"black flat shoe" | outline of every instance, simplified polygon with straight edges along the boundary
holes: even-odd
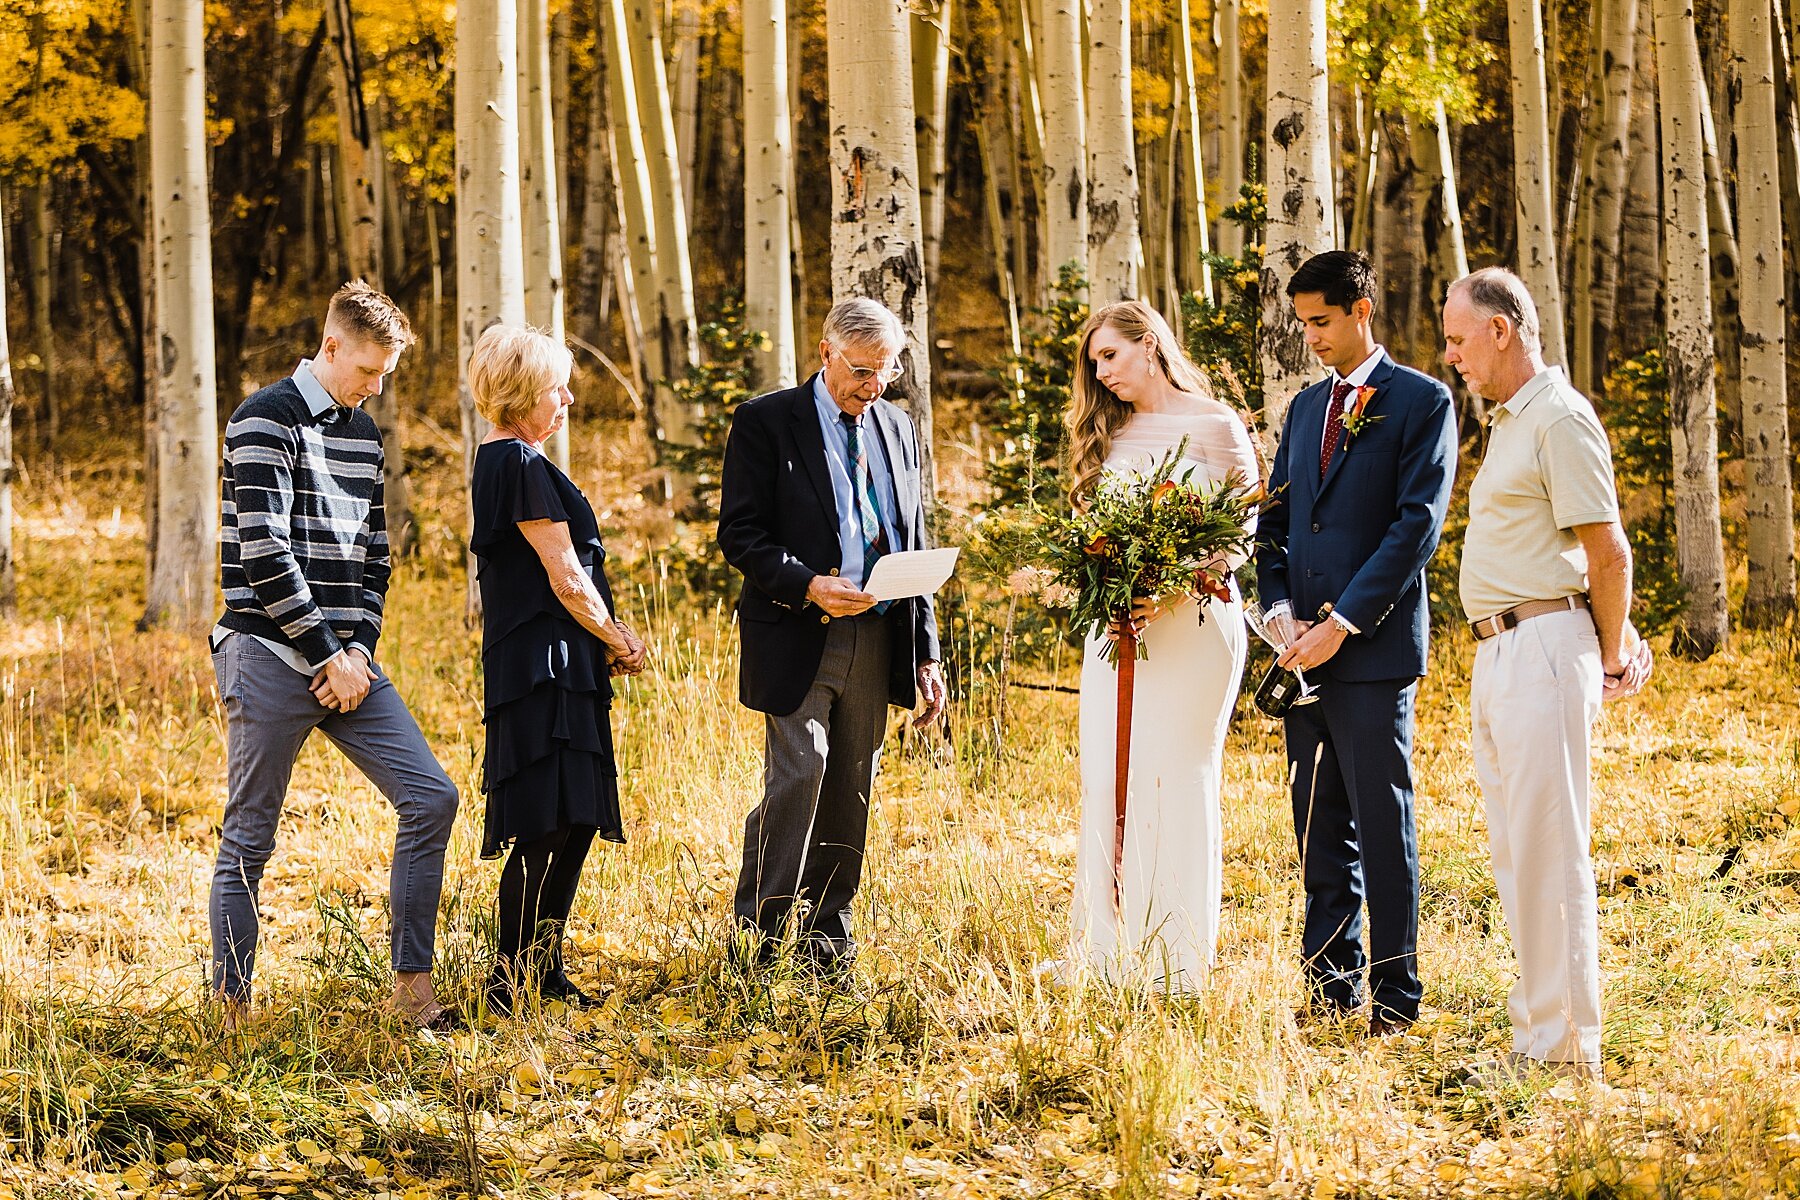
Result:
[[[513,1016],[514,1006],[514,992],[511,983],[505,978],[497,974],[490,977],[483,989],[483,1001],[490,1012],[503,1017]]]
[[[584,992],[572,982],[559,967],[546,973],[540,982],[540,995],[547,1000],[557,1000],[577,1009],[586,1010],[599,1007],[603,1002]]]

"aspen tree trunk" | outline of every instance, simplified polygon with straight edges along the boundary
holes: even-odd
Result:
[[[527,322],[562,343],[565,338],[565,296],[556,154],[557,148],[550,47],[550,20],[547,0],[517,0],[519,136],[524,305]],[[566,473],[569,468],[569,430],[566,422],[546,448],[550,458]]]
[[[649,198],[655,230],[655,291],[651,322],[644,327],[657,389],[658,414],[665,439],[681,447],[696,444],[695,413],[677,401],[672,387],[698,362],[697,326],[689,244],[686,196],[670,92],[653,0],[627,0],[627,52],[630,56],[651,192]],[[693,481],[680,471],[668,474],[668,494],[673,511],[684,514],[692,507]]]
[[[1415,203],[1420,220],[1434,284],[1430,298],[1434,308],[1442,307],[1450,284],[1470,273],[1447,119],[1440,101],[1430,114],[1409,119],[1409,139],[1416,169],[1413,178]]]
[[[31,281],[30,293],[32,339],[39,355],[42,390],[40,415],[44,423],[42,437],[47,445],[54,445],[59,438],[61,409],[57,379],[58,369],[53,322],[51,314],[52,274],[52,220],[49,199],[51,183],[47,176],[43,181],[25,188],[28,262]]]
[[[351,0],[324,0],[325,16],[333,63],[331,78],[338,131],[338,190],[349,275],[379,289],[385,286],[383,193],[386,189],[384,157],[378,130],[366,102]],[[380,430],[384,455],[384,499],[391,551],[400,555],[409,554],[416,546],[416,531],[407,483],[398,391],[391,379],[380,395],[370,397],[364,406]]]
[[[1622,290],[1616,302],[1615,336],[1620,357],[1633,357],[1657,342],[1659,288],[1646,286],[1644,281],[1662,278],[1660,175],[1661,167],[1656,96],[1657,86],[1653,38],[1649,42],[1653,21],[1641,20],[1633,104],[1628,143],[1628,177],[1622,221],[1621,276],[1631,283]],[[1719,302],[1715,279],[1715,312]],[[1721,337],[1724,331],[1716,326],[1715,333]]]
[[[1013,154],[1015,171],[1028,177],[1039,222],[1035,270],[1024,269],[1029,257],[1025,245],[1015,245],[1014,291],[1030,293],[1040,307],[1046,302],[1055,271],[1042,225],[1049,206],[1045,181],[1045,118],[1039,80],[1039,59],[1028,0],[1010,0],[1004,7],[1010,22],[1013,55],[1008,64],[1009,87],[1017,87],[1017,122],[1023,133],[1023,152]],[[1008,104],[1008,131],[1013,127],[1013,107]],[[959,7],[967,26],[968,4]],[[990,146],[994,134],[990,129]]]
[[[518,118],[518,17],[514,0],[489,0],[485,3],[458,5],[456,22],[455,111],[457,195],[457,281],[460,397],[466,473],[472,469],[477,445],[491,427],[476,411],[468,383],[468,358],[479,335],[492,324],[520,325],[525,322]]]
[[[1714,328],[1720,380],[1721,402],[1740,443],[1742,430],[1741,343],[1741,291],[1742,271],[1734,216],[1730,206],[1714,122],[1714,106],[1708,97],[1702,111],[1702,133],[1707,181],[1708,232],[1712,261]]]
[[[1721,526],[1709,246],[1706,237],[1706,185],[1701,112],[1706,102],[1691,0],[1653,0],[1660,93],[1665,221],[1666,328],[1678,567],[1686,601],[1670,646],[1677,654],[1701,660],[1725,647],[1729,623]]]
[[[597,68],[588,93],[583,199],[575,294],[576,325],[583,339],[598,347],[605,337],[605,323],[602,314],[602,294],[609,267],[608,253],[611,239],[614,208],[613,170],[607,126],[607,93],[608,89],[604,30],[597,28]]]
[[[140,624],[198,630],[213,615],[218,531],[218,443],[210,222],[205,151],[204,17],[201,5],[190,0],[150,0],[151,98],[149,113],[157,256],[157,311],[161,334],[158,388],[157,517],[146,610]]]
[[[698,0],[676,0],[672,6],[672,36],[665,89],[668,93],[685,220],[693,222],[699,124],[700,46],[700,17]],[[654,8],[642,4],[641,11],[655,30],[660,26]],[[640,104],[646,115],[650,115],[650,104]],[[639,77],[640,88],[648,76],[647,72]]]
[[[1263,407],[1265,427],[1278,438],[1287,406],[1294,394],[1314,378],[1317,366],[1285,290],[1286,282],[1306,259],[1331,247],[1335,225],[1326,68],[1326,20],[1324,0],[1272,0],[1269,11],[1268,68],[1264,170],[1269,196],[1264,256],[1259,282],[1262,316],[1259,351],[1263,373]]]
[[[1770,0],[1742,0],[1732,6],[1729,16],[1737,110],[1739,231],[1743,265],[1741,361],[1746,508],[1749,564],[1744,620],[1753,629],[1783,624],[1795,610],[1794,526],[1785,369],[1786,316],[1771,14]]]
[[[1011,272],[1015,288],[1033,286],[1033,273],[1026,229],[1027,223],[1025,201],[1028,174],[1033,194],[1038,200],[1037,211],[1043,212],[1041,174],[1035,164],[1042,159],[1027,148],[1032,140],[1031,123],[1025,108],[1026,91],[1021,61],[1016,55],[1005,59],[1005,92],[999,103],[1005,118],[999,131],[1005,138],[990,142],[990,150],[1003,154],[1009,178],[1008,191],[1012,197],[1010,246],[1012,254]],[[1042,286],[1045,273],[1041,270],[1036,272],[1038,286]]]
[[[919,182],[927,284],[930,289],[937,289],[940,246],[944,228],[946,157],[946,130],[950,41],[949,32],[954,0],[924,0],[911,16],[911,78],[917,137],[917,155],[921,174]]]
[[[983,173],[984,215],[990,238],[997,287],[1005,305],[1010,353],[1015,362],[1024,351],[1015,276],[1009,261],[1006,225],[1001,206],[997,175],[998,163],[993,114],[995,87],[990,73],[983,86],[983,102],[979,116],[973,124],[978,141],[978,151]],[[1022,381],[1022,370],[1015,368],[1012,375],[1016,395]]]
[[[1093,0],[1089,25],[1087,81],[1088,139],[1088,260],[1091,291],[1095,308],[1119,300],[1137,298],[1141,292],[1138,271],[1142,251],[1139,226],[1139,182],[1137,176],[1131,90],[1131,36],[1129,0]]]
[[[1791,305],[1800,286],[1800,110],[1795,92],[1795,67],[1786,25],[1781,19],[1780,0],[1776,0],[1777,8],[1773,24],[1775,77],[1777,86],[1780,184],[1781,206],[1792,267],[1788,275]]]
[[[558,203],[558,227],[566,248],[572,233],[569,218],[571,173],[570,138],[572,103],[570,67],[572,28],[572,2],[564,4],[551,19],[550,44],[551,106],[555,131],[555,148],[553,164]]]
[[[1648,13],[1640,13],[1638,0],[1610,0],[1604,23],[1605,41],[1602,57],[1604,80],[1591,189],[1591,235],[1589,249],[1575,264],[1574,295],[1587,314],[1576,316],[1574,366],[1584,367],[1589,386],[1575,385],[1587,395],[1599,398],[1608,371],[1619,276],[1620,235],[1628,166],[1627,157],[1636,48],[1640,39],[1638,25],[1651,23]],[[1704,197],[1703,163],[1696,180]]]
[[[620,272],[622,306],[626,315],[627,340],[645,396],[648,427],[656,440],[670,440],[665,423],[677,419],[678,414],[664,411],[655,388],[658,370],[646,343],[656,325],[656,232],[651,211],[651,182],[638,111],[634,66],[628,44],[623,5],[619,0],[602,0],[607,6],[605,75],[609,100],[608,125],[622,241],[629,272]],[[622,304],[625,295],[631,296],[631,304]]]
[[[1186,284],[1197,289],[1208,301],[1213,298],[1211,266],[1207,259],[1211,251],[1195,66],[1195,50],[1192,33],[1192,15],[1189,0],[1178,0],[1176,18],[1180,27],[1175,49],[1179,59],[1178,84],[1184,95],[1182,113],[1187,135],[1187,148],[1182,160],[1185,182],[1183,195],[1184,275]]]
[[[13,426],[14,392],[6,324],[5,265],[5,213],[0,210],[0,616],[10,617],[17,612],[17,576],[13,545],[13,517],[12,486],[14,474],[13,447]]]
[[[924,494],[929,508],[936,491],[932,435],[929,315],[919,211],[917,148],[909,90],[893,89],[891,81],[905,79],[909,63],[909,18],[905,0],[864,0],[853,15],[842,5],[827,6],[832,186],[832,269],[834,298],[869,297],[898,314],[908,333],[901,378],[888,388],[888,396],[909,413],[917,427]]]
[[[1356,185],[1354,191],[1355,206],[1348,242],[1349,248],[1373,254],[1373,221],[1380,170],[1380,150],[1381,128],[1378,114],[1371,105],[1365,107],[1359,94],[1356,107],[1359,111],[1359,159]]]
[[[1222,208],[1238,202],[1244,178],[1244,156],[1245,140],[1241,74],[1242,68],[1239,46],[1240,0],[1217,0],[1216,9],[1219,39],[1218,54],[1218,75],[1220,94],[1220,174],[1219,195]],[[1228,257],[1242,258],[1245,232],[1239,223],[1222,218],[1219,231],[1220,253]]]
[[[788,183],[792,173],[791,121],[787,106],[788,80],[786,0],[742,0],[745,133],[745,314],[748,327],[767,336],[767,341],[756,357],[756,388],[765,391],[793,386],[797,378],[791,274],[791,216]]]
[[[1092,283],[1088,268],[1089,221],[1088,216],[1087,151],[1088,141],[1081,28],[1083,0],[1044,0],[1042,45],[1044,136],[1044,192],[1047,202],[1044,233],[1052,285],[1064,266],[1074,265],[1088,285]]]
[[[1565,325],[1557,251],[1552,182],[1555,169],[1547,120],[1545,49],[1539,0],[1507,0],[1511,66],[1512,125],[1520,274],[1537,304],[1542,330],[1544,356],[1551,364],[1566,364]]]
[[[148,128],[134,142],[134,193],[141,222],[138,289],[143,313],[139,354],[144,385],[143,406],[143,516],[145,528],[144,565],[146,579],[153,569],[158,538],[158,461],[160,406],[160,332],[157,310],[157,227],[154,207],[155,191],[150,138]],[[131,0],[126,7],[128,58],[140,97],[147,106],[149,99],[150,28],[148,0]],[[4,287],[4,273],[0,271],[0,288]],[[5,226],[0,222],[0,238]]]
[[[1611,6],[1617,0],[1607,0],[1595,11],[1591,27],[1586,82],[1576,114],[1576,157],[1562,204],[1563,218],[1559,226],[1559,265],[1565,294],[1571,293],[1573,265],[1589,256],[1593,238],[1593,180],[1599,152],[1600,133],[1597,113],[1606,84],[1601,49],[1604,37],[1610,35],[1605,23],[1614,17]],[[1575,313],[1583,306],[1584,297],[1573,294],[1569,302],[1571,318],[1578,325],[1583,318]],[[1552,161],[1559,161],[1558,126],[1550,124]],[[1570,364],[1571,377],[1580,364]],[[1557,87],[1553,71],[1549,86]],[[1549,49],[1553,52],[1556,44],[1552,39]],[[1591,322],[1591,307],[1587,315]]]
[[[805,348],[810,340],[810,301],[809,276],[804,248],[805,244],[799,213],[800,197],[794,163],[794,154],[790,153],[787,191],[790,198],[793,287],[795,318],[795,343],[797,350]],[[789,73],[788,104],[792,124],[791,147],[800,147],[803,109],[800,93],[801,71],[798,66],[804,61],[804,43],[802,22],[788,21],[788,61],[792,68]]]

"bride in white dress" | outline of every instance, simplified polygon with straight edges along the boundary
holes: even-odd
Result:
[[[1136,663],[1124,853],[1116,908],[1114,882],[1117,667],[1104,659],[1099,635],[1087,640],[1080,688],[1080,756],[1083,797],[1073,911],[1074,961],[1114,980],[1179,991],[1199,989],[1214,959],[1221,904],[1221,756],[1245,661],[1246,633],[1235,582],[1228,601],[1182,594],[1140,602],[1135,611],[1148,657]],[[1069,421],[1075,504],[1083,503],[1104,473],[1149,473],[1186,438],[1182,467],[1196,484],[1220,484],[1233,475],[1253,487],[1259,480],[1258,462],[1245,422],[1233,408],[1215,399],[1206,378],[1185,354],[1162,315],[1139,301],[1125,301],[1098,310],[1083,329]],[[1216,574],[1235,569],[1247,554],[1213,564]]]

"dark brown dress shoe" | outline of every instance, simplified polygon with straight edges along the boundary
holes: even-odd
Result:
[[[1402,1034],[1414,1023],[1410,1020],[1387,1018],[1378,1015],[1371,1017],[1368,1034],[1371,1039],[1379,1039]]]

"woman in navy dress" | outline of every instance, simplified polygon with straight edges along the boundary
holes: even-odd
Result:
[[[566,347],[535,330],[495,325],[483,332],[472,352],[467,373],[476,408],[494,427],[478,447],[471,476],[474,551],[482,600],[486,813],[481,856],[492,860],[509,851],[499,886],[497,958],[485,992],[490,1006],[508,1014],[529,991],[581,1007],[593,1003],[566,976],[562,952],[563,928],[573,904],[584,860],[594,838],[624,842],[610,720],[611,676],[635,674],[644,668],[646,645],[616,616],[594,511],[578,487],[543,454],[543,445],[566,421],[572,360]]]

